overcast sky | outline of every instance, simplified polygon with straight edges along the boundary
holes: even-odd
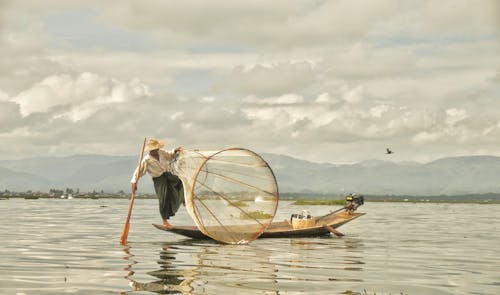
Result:
[[[500,155],[500,2],[451,0],[429,1],[213,1],[151,1],[66,1],[0,1],[0,159],[12,159],[36,156],[87,154],[133,155],[138,153],[144,136],[164,139],[168,148],[183,146],[187,148],[209,149],[238,146],[261,152],[279,153],[317,162],[349,163],[371,159],[426,162],[440,157],[483,154]],[[391,147],[396,153],[387,157],[385,147]]]

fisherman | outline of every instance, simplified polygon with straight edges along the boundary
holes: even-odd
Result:
[[[175,215],[184,199],[184,194],[182,181],[173,173],[172,166],[182,148],[178,147],[171,152],[163,151],[164,142],[154,139],[149,139],[144,150],[148,153],[143,160],[139,172],[139,167],[136,168],[131,181],[131,188],[134,193],[137,189],[137,180],[147,172],[152,176],[156,194],[159,200],[159,208],[160,214],[163,220],[163,226],[170,229],[172,226],[168,221],[170,217]]]

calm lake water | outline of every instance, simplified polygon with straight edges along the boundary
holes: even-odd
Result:
[[[452,204],[367,203],[358,211],[369,213],[339,229],[347,235],[341,238],[331,237],[291,239],[260,239],[248,245],[222,245],[214,242],[188,239],[155,229],[150,224],[160,222],[156,200],[136,200],[133,213],[128,247],[119,246],[119,240],[128,207],[128,200],[55,200],[41,199],[35,200],[11,199],[0,201],[0,294],[152,294],[156,293],[205,294],[350,294],[399,294],[500,294],[500,228],[499,223],[500,205]],[[325,206],[294,206],[289,202],[280,202],[276,220],[285,219],[300,209],[308,209],[316,216],[338,208]],[[172,221],[175,224],[193,224],[183,207]]]

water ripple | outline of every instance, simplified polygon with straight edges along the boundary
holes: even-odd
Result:
[[[286,294],[360,294],[401,294],[480,294],[487,295],[500,294],[500,265],[497,257],[500,232],[495,220],[500,213],[500,205],[448,204],[366,204],[362,209],[367,215],[341,228],[347,236],[294,239],[260,239],[248,245],[222,245],[214,242],[187,239],[152,228],[151,223],[159,222],[156,200],[137,200],[134,209],[128,246],[120,246],[118,242],[128,205],[127,200],[23,200],[11,199],[2,201],[0,231],[1,244],[0,253],[0,294],[56,294],[67,293],[90,294]],[[277,220],[289,217],[289,213],[301,209],[282,201]],[[185,211],[180,211],[173,221],[178,224],[192,224]],[[333,208],[322,206],[307,208],[318,215],[326,213]]]

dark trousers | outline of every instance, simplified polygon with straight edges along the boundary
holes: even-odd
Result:
[[[184,199],[184,194],[182,182],[177,176],[169,172],[166,172],[160,176],[153,179],[154,186],[156,194],[159,200],[159,209],[161,216],[164,220],[167,220],[177,212]]]

